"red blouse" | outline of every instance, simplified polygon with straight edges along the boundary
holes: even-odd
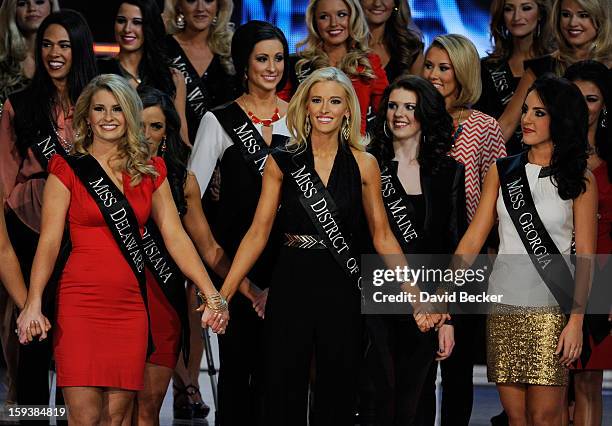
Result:
[[[592,171],[596,179],[598,190],[598,221],[597,250],[597,254],[612,254],[612,185],[608,178],[608,163],[602,162],[599,166]]]

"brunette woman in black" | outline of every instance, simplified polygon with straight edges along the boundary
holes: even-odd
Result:
[[[0,182],[5,192],[5,207],[7,228],[27,284],[40,231],[42,193],[46,178],[46,168],[49,158],[55,153],[66,154],[72,147],[72,122],[74,103],[84,87],[96,74],[92,37],[86,22],[79,13],[69,10],[49,14],[38,29],[36,44],[36,70],[30,86],[24,90],[8,97],[0,123]],[[51,357],[51,348],[48,340],[21,347],[19,361],[18,386],[18,404],[47,405],[49,400],[48,370]],[[54,300],[52,286],[48,286],[46,304],[43,308],[46,317],[53,318],[51,310]]]
[[[452,119],[445,109],[444,99],[428,81],[416,76],[405,76],[399,78],[386,89],[378,114],[369,150],[378,160],[381,170],[381,192],[391,227],[405,254],[447,254],[453,252],[466,227],[463,166],[447,154],[451,148]],[[435,386],[428,374],[433,361],[446,359],[452,351],[454,341],[452,325],[445,324],[438,331],[420,332],[412,316],[381,315],[368,317],[366,321],[373,346],[367,357],[375,386],[379,425],[419,425],[423,415],[428,418],[435,415],[435,408],[419,406],[421,391]],[[440,263],[440,267],[446,267],[444,259],[433,258],[425,262]],[[401,216],[396,214],[399,206],[403,207]]]

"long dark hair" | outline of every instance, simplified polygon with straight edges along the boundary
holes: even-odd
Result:
[[[410,28],[412,21],[410,7],[407,0],[395,0],[394,5],[395,6],[391,16],[385,24],[384,35],[384,42],[390,53],[392,58],[399,63],[401,69],[405,71],[409,71],[417,57],[423,50],[424,45],[418,32]]]
[[[604,113],[600,114],[595,136],[595,147],[597,154],[608,164],[608,180],[612,183],[612,131],[610,130],[612,117],[612,89],[610,79],[610,73],[606,66],[599,62],[592,60],[587,60],[575,63],[566,70],[565,77],[572,82],[579,81],[587,81],[596,85],[602,94],[605,108],[608,112],[607,123],[604,122]]]
[[[165,29],[160,10],[155,1],[149,0],[122,0],[119,4],[115,16],[123,3],[133,5],[139,8],[142,15],[142,26],[144,38],[142,59],[139,64],[138,71],[143,80],[143,84],[155,87],[173,97],[176,91],[170,70],[170,62],[164,48],[165,44]]]
[[[398,77],[384,92],[382,100],[379,107],[374,127],[372,141],[368,150],[375,156],[381,165],[386,164],[395,157],[392,136],[385,133],[385,125],[389,99],[391,92],[397,89],[403,89],[415,92],[417,96],[417,105],[414,113],[421,126],[421,140],[419,145],[418,162],[422,169],[433,174],[453,164],[453,160],[447,155],[452,147],[452,137],[453,125],[452,118],[446,110],[444,99],[431,83],[421,77],[410,75]]]
[[[237,85],[245,91],[247,90],[246,81],[245,77],[248,70],[248,66],[249,58],[256,44],[262,41],[269,40],[276,40],[280,41],[283,47],[284,65],[284,69],[282,77],[277,86],[277,91],[279,91],[285,86],[289,73],[289,51],[287,41],[283,33],[280,29],[273,25],[264,21],[252,20],[238,27],[234,33],[232,41],[231,50],[232,59],[236,73]]]
[[[162,157],[166,163],[167,169],[167,176],[175,203],[181,216],[187,211],[187,205],[184,193],[185,182],[187,177],[187,164],[190,154],[190,149],[182,140],[180,134],[180,120],[171,98],[166,94],[155,88],[148,86],[140,85],[137,90],[143,105],[143,109],[150,107],[157,106],[161,109],[165,117],[166,123],[166,150],[158,152],[158,155]]]
[[[84,87],[98,74],[93,49],[93,39],[89,27],[81,14],[73,10],[64,9],[60,11],[52,13],[44,19],[37,32],[35,52],[36,66],[35,72],[30,85],[26,90],[31,101],[29,107],[23,111],[23,115],[17,118],[15,125],[23,137],[18,139],[17,146],[21,153],[25,152],[31,142],[30,136],[34,136],[41,127],[49,127],[52,122],[56,123],[58,118],[54,116],[54,107],[57,101],[57,89],[47,71],[42,56],[42,47],[44,34],[48,27],[54,24],[59,25],[65,29],[69,37],[71,48],[72,62],[67,78],[67,88],[70,101],[74,106]]]
[[[582,93],[575,85],[566,79],[555,77],[551,72],[538,77],[527,93],[535,91],[543,103],[550,117],[550,133],[553,144],[553,152],[550,165],[553,177],[553,181],[558,190],[559,196],[564,200],[574,199],[586,190],[586,181],[585,172],[587,167],[588,149],[588,109]]]

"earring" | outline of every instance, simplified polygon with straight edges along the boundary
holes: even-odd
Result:
[[[304,126],[304,133],[306,137],[309,137],[311,130],[311,124],[309,115],[307,115],[306,118]]]
[[[212,20],[211,24],[212,26],[216,26],[218,22],[218,18],[216,15]]]
[[[91,138],[92,136],[92,132],[93,134],[92,130],[91,125],[90,123],[87,123],[87,131],[86,138]]]
[[[185,19],[183,14],[182,13],[178,13],[176,16],[175,20],[175,24],[177,28],[181,30],[185,28]]]
[[[603,109],[602,112],[601,127],[603,128],[607,128],[608,125],[607,120],[607,109]]]
[[[502,25],[499,31],[503,39],[508,40],[510,37],[510,33],[508,29],[505,25]]]
[[[348,142],[350,139],[350,118],[346,116],[346,120],[343,125],[341,131],[344,141]]]
[[[540,36],[541,30],[541,24],[539,20],[537,25],[535,36],[536,38]]]
[[[160,149],[162,153],[165,153],[167,149],[166,141],[166,137],[165,135],[162,139],[161,143],[161,147]]]
[[[384,120],[383,125],[383,131],[384,135],[388,138],[391,138],[391,136],[388,132],[387,122],[388,121]]]

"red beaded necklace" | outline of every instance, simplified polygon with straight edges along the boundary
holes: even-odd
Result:
[[[247,111],[247,114],[251,120],[254,124],[262,124],[262,126],[269,127],[275,122],[279,120],[280,118],[279,109],[277,106],[271,118],[267,119],[261,119],[254,115],[252,111]]]
[[[273,114],[271,118],[267,119],[261,119],[254,114],[250,109],[247,101],[245,96],[242,101],[244,104],[248,116],[253,123],[254,124],[262,124],[262,126],[269,127],[275,122],[281,118],[280,115],[278,105],[275,109]],[[278,97],[277,102],[278,104]]]

